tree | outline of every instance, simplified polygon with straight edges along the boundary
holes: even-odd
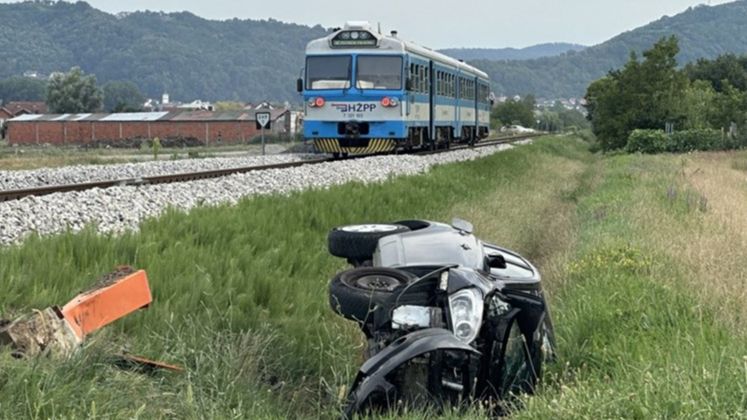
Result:
[[[497,125],[520,125],[526,127],[533,127],[536,123],[534,112],[536,105],[535,100],[533,96],[528,96],[520,100],[510,99],[503,103],[496,106],[493,110],[491,118]]]
[[[708,81],[700,80],[696,80],[687,88],[680,106],[685,119],[684,129],[705,129],[711,127],[711,122],[716,119],[714,115],[717,93]]]
[[[685,71],[691,81],[699,80],[708,81],[717,92],[724,92],[727,84],[742,91],[747,90],[747,56],[738,57],[732,54],[725,54],[713,60],[700,59],[695,63],[690,63],[685,67]]]
[[[594,82],[589,86],[586,97],[589,116],[593,130],[604,150],[620,149],[625,146],[631,132],[636,129],[663,129],[668,122],[684,126],[686,116],[682,108],[682,101],[689,84],[686,75],[677,69],[676,57],[679,52],[678,39],[673,37],[663,38],[643,54],[644,59],[641,63],[633,52],[629,61],[622,70],[610,72],[607,77]]]
[[[136,85],[130,82],[120,81],[113,81],[104,85],[103,90],[103,101],[104,109],[109,112],[137,112],[142,110],[145,100],[145,98]]]
[[[62,74],[55,74],[50,80],[47,91],[47,103],[51,112],[56,113],[81,113],[96,112],[100,110],[102,105],[102,94],[100,90],[96,85],[96,77],[93,75],[85,75],[83,71],[78,67],[74,67],[68,73]]]
[[[44,101],[46,96],[46,91],[47,85],[46,81],[42,80],[23,77],[13,77],[0,81],[0,100],[4,103],[12,101]]]

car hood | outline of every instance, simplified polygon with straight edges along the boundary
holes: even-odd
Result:
[[[395,268],[410,266],[434,266],[457,265],[468,268],[480,270],[485,270],[485,258],[482,242],[472,234],[460,231],[449,225],[427,221],[428,227],[419,230],[388,236],[380,239],[374,257],[374,266]]]

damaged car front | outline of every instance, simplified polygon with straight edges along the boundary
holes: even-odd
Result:
[[[330,285],[330,303],[337,313],[358,323],[367,338],[368,359],[360,369],[349,394],[345,417],[364,411],[462,404],[477,399],[491,399],[499,404],[507,395],[521,391],[531,392],[536,384],[543,361],[553,355],[552,326],[537,270],[519,255],[498,247],[484,244],[472,234],[472,226],[459,220],[450,225],[424,221],[406,221],[388,225],[361,225],[338,228],[332,231],[329,238],[330,252],[347,259],[356,267],[336,275]]]

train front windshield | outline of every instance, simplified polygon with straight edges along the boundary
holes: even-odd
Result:
[[[392,90],[398,90],[402,89],[402,57],[394,56],[359,56],[357,63],[356,88],[361,89]]]
[[[403,58],[399,56],[357,56],[356,88],[363,90],[399,90],[403,88]],[[307,85],[309,90],[340,89],[350,89],[352,82],[352,56],[317,56],[307,58],[306,70],[307,74]]]
[[[319,57],[308,57],[306,67],[308,88],[312,90],[335,89],[347,89],[351,87],[351,76],[352,72],[351,68],[352,60],[352,56],[321,56]]]

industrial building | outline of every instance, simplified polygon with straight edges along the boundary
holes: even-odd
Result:
[[[149,140],[157,137],[163,141],[177,141],[187,144],[199,144],[206,145],[242,143],[247,142],[258,135],[255,118],[256,109],[251,111],[219,112],[202,111],[179,112],[116,113],[112,114],[27,114],[7,121],[7,137],[10,145],[39,145],[43,144],[62,145],[107,145],[114,146],[131,144],[133,140]],[[272,128],[269,134],[280,135],[292,135],[292,113],[286,109],[275,109],[271,111]]]

